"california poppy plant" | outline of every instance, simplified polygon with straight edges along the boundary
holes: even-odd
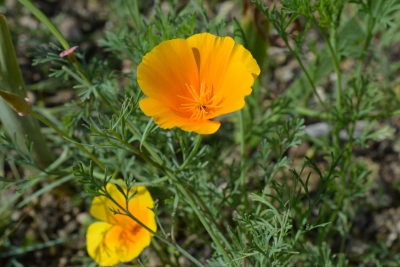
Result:
[[[101,266],[112,266],[122,262],[129,262],[139,255],[144,248],[150,245],[151,237],[151,233],[128,216],[118,214],[114,215],[109,208],[113,207],[116,210],[120,209],[110,199],[104,196],[94,197],[90,211],[93,216],[102,222],[96,222],[90,225],[87,232],[87,250],[89,255]],[[154,203],[150,194],[144,186],[138,186],[131,189],[129,195],[133,194],[137,189],[137,194],[129,202],[128,206],[129,212],[150,229],[155,232],[157,228],[153,211],[148,208],[154,208]],[[114,184],[109,183],[106,188],[108,192],[118,204],[124,207],[126,202],[125,198]],[[126,187],[121,186],[125,192],[126,194]]]
[[[191,131],[201,134],[213,134],[220,128],[220,122],[209,120],[220,115],[239,110],[245,105],[244,97],[251,93],[254,80],[260,73],[260,69],[256,61],[249,51],[229,37],[221,38],[208,33],[203,33],[192,36],[187,39],[176,39],[162,42],[150,52],[146,54],[138,68],[138,82],[142,90],[148,97],[140,101],[140,107],[146,115],[153,117],[156,124],[165,129],[178,127],[186,131]]]

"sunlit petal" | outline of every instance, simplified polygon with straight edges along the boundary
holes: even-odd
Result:
[[[167,129],[175,127],[178,127],[186,131],[199,133],[202,134],[211,134],[217,131],[220,127],[220,123],[215,121],[206,120],[198,122],[199,121],[193,121],[183,115],[180,114],[174,110],[167,107],[161,102],[151,98],[146,98],[140,101],[140,107],[146,115],[154,118],[155,123],[159,125],[162,128]]]
[[[177,95],[187,95],[185,84],[198,84],[199,82],[197,67],[191,47],[188,44],[185,39],[175,39],[165,42],[163,42],[157,46],[150,52],[145,55],[137,70],[138,82],[143,92],[148,96],[163,102],[163,103],[171,108],[178,110],[180,105]]]
[[[104,222],[95,222],[89,226],[86,237],[87,241],[87,249],[88,253],[99,265],[104,266],[112,266],[118,264],[120,261],[118,256],[115,252],[117,245],[116,239],[112,238],[116,230],[120,232],[122,228],[116,225]]]

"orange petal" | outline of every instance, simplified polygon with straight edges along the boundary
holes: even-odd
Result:
[[[252,74],[254,80],[260,73],[260,69],[256,61],[248,50],[246,50],[241,44],[236,44],[231,37],[227,37],[221,38],[208,33],[204,33],[202,34],[197,34],[190,37],[186,40],[193,51],[198,65],[200,66],[200,81],[204,81],[209,84],[212,83],[216,91],[221,87],[228,70],[232,62],[237,60],[242,62],[250,73]]]
[[[87,239],[87,250],[89,255],[101,266],[112,266],[117,264],[120,262],[129,262],[139,255],[145,247],[149,246],[151,240],[149,232],[141,227],[133,231],[125,229],[118,225],[114,225],[104,222],[95,222],[89,226],[86,237]]]
[[[137,194],[129,202],[128,208],[131,214],[137,218],[141,222],[154,231],[157,229],[154,214],[149,208],[154,208],[154,203],[152,198],[146,187],[142,186],[134,187],[130,190],[129,195],[130,196],[137,190]],[[125,215],[114,214],[108,209],[111,208],[122,211],[116,204],[106,197],[102,196],[94,197],[90,211],[93,216],[98,219],[113,224],[117,224],[128,229],[134,229],[138,224],[131,218]],[[125,209],[126,207],[125,198],[113,183],[107,183],[107,191],[120,206]],[[121,186],[125,193],[126,195],[126,186]]]
[[[199,85],[198,71],[192,50],[184,39],[176,39],[165,41],[158,45],[150,52],[146,54],[138,68],[137,72],[138,78],[138,82],[142,90],[146,95],[155,99],[178,111],[180,106],[180,101],[177,95],[186,96],[190,96],[186,88],[186,84],[195,85]]]
[[[162,129],[169,129],[174,127],[178,127],[186,131],[191,132],[195,132],[201,134],[210,134],[214,133],[218,130],[220,126],[219,122],[207,120],[201,121],[192,121],[183,114],[172,109],[168,107],[163,103],[155,99],[148,97],[149,98],[142,99],[139,104],[141,109],[146,115],[154,118],[155,123],[159,125]]]
[[[222,93],[226,98],[224,101],[223,108],[215,113],[215,116],[219,116],[219,115],[233,112],[242,109],[245,103],[244,98],[252,92],[251,86],[252,86],[254,81],[251,73],[247,71],[246,65],[239,61],[235,61],[231,63],[224,81],[223,82],[221,87]]]

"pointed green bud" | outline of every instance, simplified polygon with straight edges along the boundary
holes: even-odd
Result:
[[[13,110],[17,112],[19,116],[25,116],[31,113],[31,102],[28,97],[24,99],[24,98],[16,94],[9,92],[1,90],[0,91],[0,98],[1,96]]]

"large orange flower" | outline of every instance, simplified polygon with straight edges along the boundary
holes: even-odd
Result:
[[[96,222],[90,225],[87,232],[87,250],[89,255],[101,266],[112,266],[122,262],[129,262],[139,255],[144,248],[150,245],[152,234],[133,220],[127,216],[117,214],[115,215],[108,209],[112,207],[116,210],[120,209],[111,200],[104,196],[94,197],[90,212],[96,218],[103,222]],[[144,186],[139,186],[131,188],[130,195],[137,191],[136,196],[131,199],[128,206],[130,213],[134,216],[141,222],[155,232],[157,228],[153,211],[148,208],[154,208],[154,203],[150,194]],[[108,183],[107,190],[115,201],[125,208],[125,198],[118,190],[114,184]],[[126,194],[126,187],[121,186],[125,192]]]
[[[150,52],[146,54],[138,68],[138,82],[142,90],[148,97],[140,101],[140,107],[146,115],[153,117],[156,124],[165,129],[178,127],[186,131],[191,131],[201,134],[212,134],[220,128],[220,122],[209,120],[220,115],[239,110],[244,106],[244,97],[251,93],[254,80],[260,73],[260,69],[256,61],[249,51],[229,37],[220,38],[208,33],[193,35],[187,39],[176,39],[162,42]]]

